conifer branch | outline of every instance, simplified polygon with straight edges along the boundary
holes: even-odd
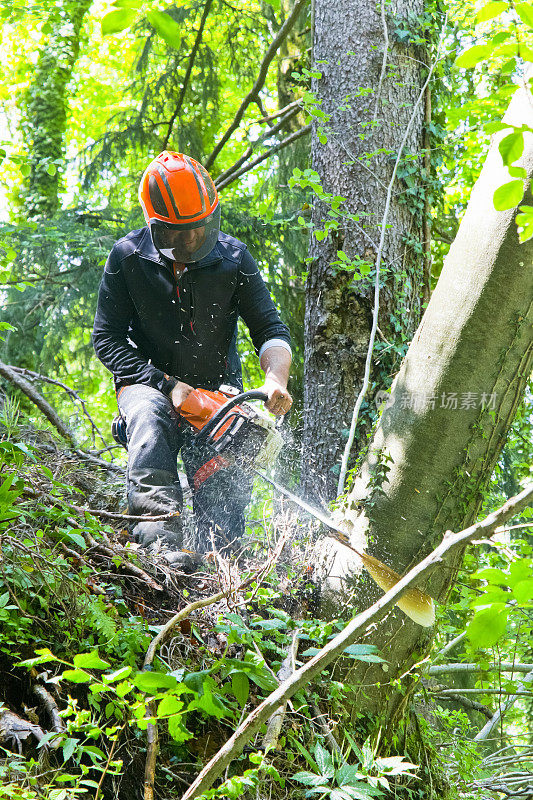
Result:
[[[175,109],[168,123],[167,131],[162,146],[162,150],[166,150],[168,146],[169,140],[172,133],[173,127],[178,115],[181,110],[192,72],[195,61],[201,42],[205,25],[213,2],[213,0],[207,0],[205,5],[200,24],[190,56],[187,68]]]

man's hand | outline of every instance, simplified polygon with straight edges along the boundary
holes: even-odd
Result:
[[[283,347],[273,346],[265,350],[261,358],[261,366],[265,373],[265,381],[262,388],[268,396],[268,400],[265,404],[267,409],[276,415],[281,416],[287,413],[292,405],[292,398],[286,388],[288,380],[291,361],[291,353]]]
[[[265,404],[266,408],[277,416],[281,416],[287,413],[291,408],[293,401],[291,396],[284,385],[272,376],[267,376],[261,389],[267,394],[268,400]]]
[[[174,387],[169,395],[171,402],[178,412],[181,406],[185,401],[188,396],[195,389],[184,382],[179,381]]]

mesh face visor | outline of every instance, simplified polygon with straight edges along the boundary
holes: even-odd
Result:
[[[198,261],[208,255],[214,247],[217,241],[220,228],[220,209],[218,205],[213,213],[201,220],[187,224],[178,225],[157,220],[150,220],[150,229],[155,247],[164,257],[170,260],[186,264]]]

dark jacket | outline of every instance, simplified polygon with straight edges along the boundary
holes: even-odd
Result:
[[[130,233],[115,244],[107,261],[100,286],[93,332],[93,344],[98,358],[113,373],[116,387],[137,383],[149,385],[168,394],[178,378],[194,387],[217,388],[222,382],[242,387],[242,375],[236,348],[237,319],[241,316],[249,328],[256,351],[269,339],[278,338],[290,342],[288,327],[282,323],[254,260],[243,243],[221,232],[213,251],[201,261],[188,265],[185,273],[176,277],[172,265],[159,255],[153,244],[149,230],[145,227]]]

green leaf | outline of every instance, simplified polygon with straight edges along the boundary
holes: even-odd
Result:
[[[47,166],[47,172],[50,176],[54,176],[57,172],[57,166],[54,164],[52,163]]]
[[[241,707],[244,707],[247,701],[249,694],[249,680],[246,674],[242,672],[237,672],[232,675],[231,685],[232,691]]]
[[[113,5],[118,8],[131,9],[137,9],[141,8],[142,4],[142,0],[114,0]]]
[[[511,177],[516,178],[527,179],[527,172],[524,167],[509,166],[508,171]]]
[[[94,680],[93,676],[83,670],[77,669],[72,670],[67,670],[63,672],[62,677],[64,679],[74,683],[88,683]]]
[[[524,192],[524,185],[522,180],[514,180],[500,186],[494,193],[493,199],[493,203],[496,210],[501,211],[511,209],[517,206],[523,198]]]
[[[522,604],[527,603],[533,600],[533,579],[519,581],[513,588],[513,593],[518,603]]]
[[[533,7],[530,2],[519,2],[521,3],[516,3],[514,7],[523,22],[531,28],[533,29]]]
[[[473,618],[468,624],[466,629],[468,638],[474,647],[478,648],[489,648],[495,645],[496,643],[506,632],[508,611],[502,604],[494,604],[491,607],[478,611]]]
[[[37,656],[17,663],[17,666],[26,666],[30,667],[41,664],[49,662],[56,662],[60,660],[47,648],[36,649]]]
[[[209,716],[213,716],[219,719],[221,719],[228,714],[228,710],[212,693],[209,689],[204,688],[204,691],[202,695],[191,702],[189,706],[188,705],[189,710],[200,710]]]
[[[331,754],[317,741],[313,754],[322,775],[322,780],[324,777],[329,778],[334,777],[335,771],[333,765]]]
[[[149,10],[146,15],[149,21],[159,35],[171,46],[178,49],[181,43],[180,26],[170,15],[160,11]]]
[[[516,220],[519,230],[519,237],[521,244],[533,237],[533,207],[529,206],[523,205],[519,207],[520,213],[516,216]]]
[[[183,702],[179,700],[172,694],[168,694],[163,697],[158,706],[157,715],[161,717],[173,715],[181,711],[184,706]]]
[[[491,48],[487,43],[482,45],[475,45],[464,52],[457,58],[455,63],[457,67],[464,68],[472,68],[480,61],[485,59],[491,52]]]
[[[485,4],[478,13],[476,17],[476,23],[483,22],[494,18],[499,15],[504,11],[508,9],[508,3],[501,0],[493,0]]]
[[[494,568],[484,568],[473,573],[471,577],[474,579],[483,579],[492,584],[508,586],[509,582],[509,575],[500,569]]]
[[[102,35],[104,36],[120,32],[130,27],[136,17],[136,11],[131,9],[119,9],[110,12],[103,17],[101,24]]]
[[[134,685],[142,691],[149,693],[153,693],[162,688],[168,688],[172,689],[177,687],[178,682],[176,678],[170,675],[154,672],[140,672],[135,675],[132,680]]]
[[[323,776],[319,775],[306,771],[302,771],[297,773],[293,776],[294,780],[295,780],[307,786],[317,786],[321,784],[323,780]]]
[[[75,655],[73,660],[75,667],[89,669],[106,669],[111,665],[100,658],[97,651]]]
[[[192,738],[193,734],[189,732],[183,724],[181,715],[174,715],[168,719],[168,728],[170,736],[177,742],[182,742]]]
[[[62,748],[63,756],[63,761],[68,761],[73,754],[79,741],[75,738],[67,738],[64,743]]]
[[[114,672],[101,676],[102,680],[106,683],[112,683],[116,681],[121,680],[127,677],[131,674],[132,670],[131,666],[125,666],[120,668]]]
[[[524,149],[524,136],[522,131],[516,131],[502,138],[499,144],[499,150],[505,165],[508,166],[512,164],[521,157]]]

